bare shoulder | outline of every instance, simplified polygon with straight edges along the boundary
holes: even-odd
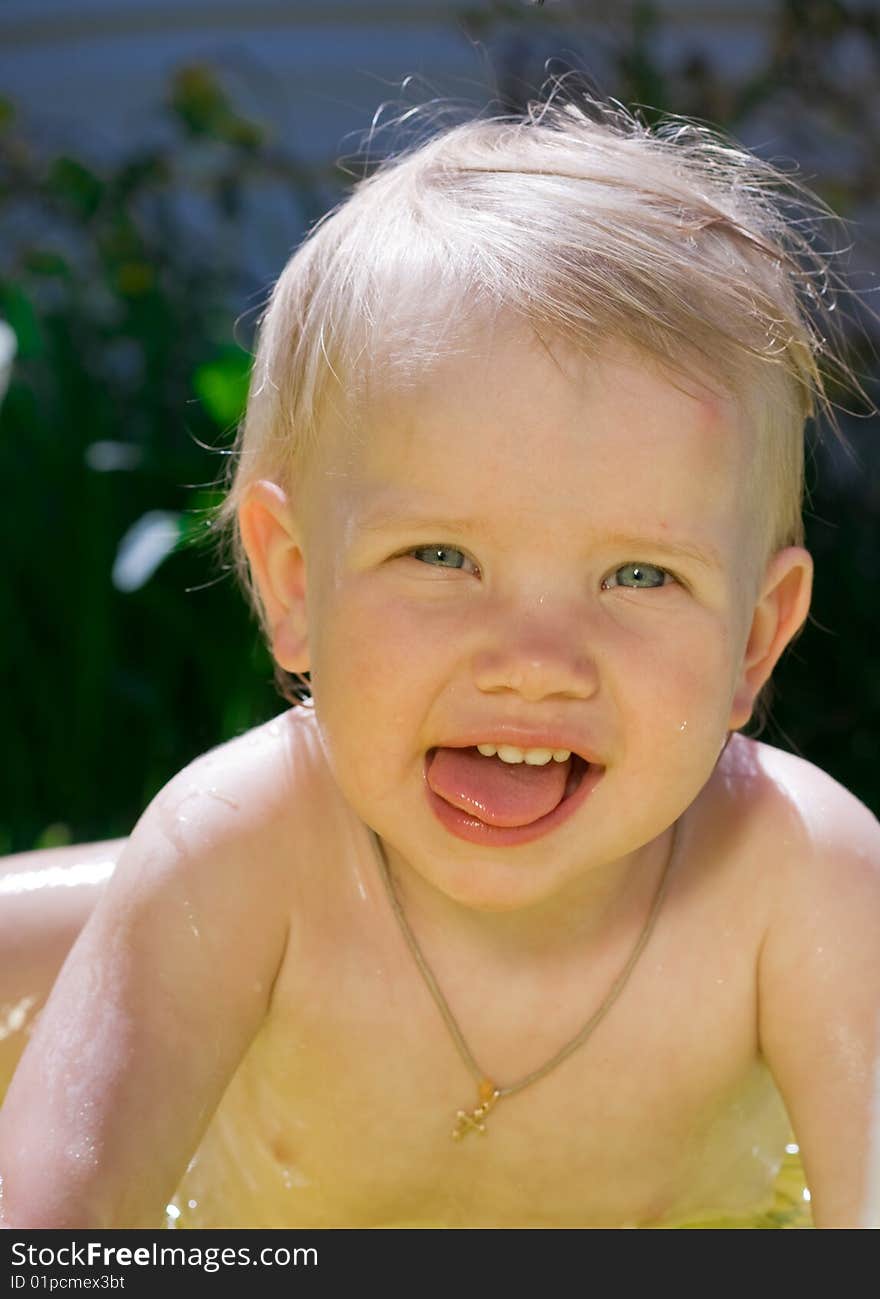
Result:
[[[810,761],[770,745],[735,734],[722,757],[713,780],[723,792],[723,800],[730,814],[749,823],[757,844],[764,853],[772,853],[777,875],[790,869],[803,878],[806,873],[815,875],[817,881],[833,878],[843,868],[870,876],[880,871],[880,824],[870,808],[828,773]]]
[[[296,860],[296,846],[302,830],[310,775],[319,767],[315,725],[305,710],[291,710],[204,752],[171,777],[148,804],[128,837],[17,853],[0,858],[0,991],[8,1000],[19,987],[41,997],[47,992],[70,946],[106,892],[115,908],[164,884],[205,881],[205,906],[222,908],[225,881],[231,898],[249,889],[248,915],[255,915],[263,898],[274,907]]]
[[[839,949],[842,966],[858,961],[858,950],[877,952],[876,934],[880,919],[880,823],[870,809],[828,773],[804,759],[762,744],[758,748],[758,759],[763,773],[765,838],[770,851],[775,851],[777,892],[774,913],[778,952],[799,949],[812,937],[824,956]]]
[[[156,932],[159,942],[165,920],[153,922],[148,917],[173,914],[185,918],[203,936],[214,936],[217,959],[225,962],[230,975],[264,945],[278,951],[285,941],[290,917],[295,908],[297,823],[296,812],[303,814],[296,787],[303,777],[302,749],[309,747],[297,724],[283,714],[198,756],[173,776],[148,805],[131,832],[92,918],[113,927],[137,916],[138,933]]]
[[[781,932],[804,911],[821,911],[823,895],[833,895],[842,906],[861,891],[868,898],[880,887],[880,824],[870,809],[826,771],[796,755],[735,733],[723,752],[707,784],[688,812],[690,853],[683,863],[682,877],[694,893],[711,891],[743,921],[759,949],[770,926]]]
[[[251,829],[257,828],[287,797],[298,765],[297,754],[303,746],[303,721],[291,710],[250,729],[203,752],[174,775],[161,790],[154,801],[165,810],[182,808],[186,804],[196,803],[212,809],[223,819],[223,807],[236,814],[235,818]]]
[[[174,775],[157,795],[145,814],[188,855],[209,855],[224,848],[223,856],[243,854],[252,873],[273,869],[279,847],[292,848],[296,822],[303,819],[303,800],[315,775],[317,742],[312,719],[301,710],[291,710],[206,751]]]
[[[757,741],[748,741],[757,755],[757,761],[768,785],[782,801],[792,807],[811,836],[818,842],[838,836],[845,838],[851,834],[871,837],[880,834],[880,824],[873,812],[849,790],[821,768],[801,757]]]

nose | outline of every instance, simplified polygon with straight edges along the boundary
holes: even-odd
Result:
[[[584,639],[585,626],[578,628],[572,615],[558,612],[554,617],[544,610],[543,601],[538,601],[538,608],[525,612],[521,608],[485,624],[481,643],[472,660],[474,681],[478,689],[486,693],[514,692],[533,702],[555,696],[586,700],[596,694],[598,687],[597,664]]]

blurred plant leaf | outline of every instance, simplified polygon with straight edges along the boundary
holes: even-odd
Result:
[[[51,164],[47,180],[47,189],[70,207],[82,218],[87,219],[93,216],[100,204],[104,191],[103,182],[82,163],[66,156],[60,156]]]
[[[200,65],[190,65],[179,70],[173,81],[170,100],[171,110],[192,135],[219,139],[240,147],[251,149],[260,146],[265,135],[261,128],[234,111],[217,78],[208,68]]]
[[[46,826],[40,834],[33,846],[35,850],[63,847],[70,845],[73,840],[70,826],[61,822],[55,822]]]
[[[31,301],[19,287],[11,284],[0,284],[0,314],[7,322],[16,336],[18,355],[24,359],[39,356],[44,352],[44,339],[37,314]]]
[[[144,458],[143,448],[131,444],[113,440],[99,440],[87,445],[84,455],[85,461],[89,468],[97,472],[130,471],[140,467]]]
[[[238,347],[228,347],[223,349],[211,360],[196,368],[193,374],[193,387],[198,397],[216,424],[225,429],[237,423],[241,416],[246,402],[252,357]]]
[[[0,400],[5,394],[8,386],[17,345],[15,333],[5,321],[0,320]]]
[[[51,250],[32,248],[24,252],[23,263],[26,270],[38,275],[53,276],[64,276],[69,275],[70,269],[65,259],[59,254]]]
[[[114,179],[113,191],[116,202],[129,199],[142,189],[152,186],[163,186],[171,180],[173,172],[169,159],[155,152],[147,152],[136,155],[122,164],[118,173]]]
[[[116,286],[119,292],[123,297],[132,298],[140,297],[150,292],[154,286],[155,278],[155,270],[152,265],[144,261],[128,261],[122,263],[116,270]]]
[[[146,584],[166,557],[176,549],[182,533],[180,515],[175,512],[155,510],[146,513],[131,526],[120,541],[112,571],[112,582],[117,590],[128,593],[138,590]]]

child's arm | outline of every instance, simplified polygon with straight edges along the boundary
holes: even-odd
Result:
[[[869,1222],[868,1193],[878,1171],[870,1166],[880,1155],[871,1136],[879,1117],[872,1113],[880,1049],[880,825],[864,804],[815,768],[805,791],[804,833],[794,836],[798,849],[788,867],[758,968],[761,1046],[783,1095],[802,1154],[816,1228],[879,1227],[880,1221]]]
[[[119,839],[28,851],[0,857],[0,1006],[10,1009],[23,1000],[42,1005],[72,945],[102,894],[127,841]]]
[[[0,1103],[29,1036],[32,1024],[45,1002],[66,956],[102,893],[127,840],[116,840],[28,851],[0,857]]]
[[[287,911],[272,872],[273,855],[260,850],[258,833],[249,832],[247,816],[182,772],[148,808],[122,853],[112,879],[68,957],[11,1084],[0,1117],[0,1218],[4,1225],[25,1228],[97,1228],[161,1226],[163,1210],[242,1055],[265,1014],[285,944]]]

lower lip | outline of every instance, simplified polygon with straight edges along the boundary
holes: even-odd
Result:
[[[578,788],[552,811],[525,826],[517,827],[498,827],[490,825],[447,802],[435,793],[425,781],[425,790],[429,806],[438,820],[448,831],[464,841],[482,846],[507,847],[527,844],[553,832],[580,809],[604,775],[605,767],[590,764],[585,771]]]

